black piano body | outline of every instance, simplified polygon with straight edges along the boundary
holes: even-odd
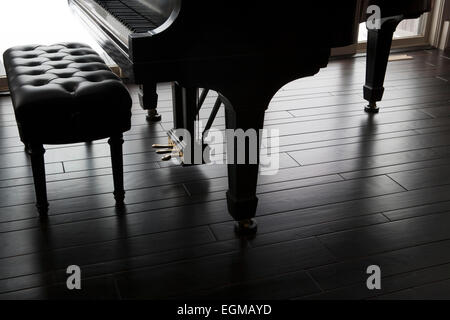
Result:
[[[355,24],[360,23],[359,0],[341,2],[335,1],[299,1],[283,0],[276,3],[251,0],[247,1],[225,0],[121,0],[68,0],[76,12],[91,25],[94,21],[97,40],[111,57],[117,62],[125,76],[135,83],[142,85],[141,102],[144,108],[154,110],[156,103],[155,84],[159,82],[174,82],[174,126],[191,129],[198,100],[197,87],[216,90],[225,107],[226,129],[263,129],[265,111],[276,92],[287,83],[300,78],[314,75],[327,65],[332,47],[341,47],[352,44],[355,38]],[[258,174],[258,164],[228,164],[228,175],[229,189],[227,193],[228,210],[236,221],[239,232],[253,232],[257,229],[254,221],[257,205],[256,189]],[[368,66],[368,82],[365,87],[365,95],[369,101],[369,111],[376,108],[372,102],[381,100],[385,69],[377,72],[376,68],[387,63],[387,55],[379,53],[390,49],[392,37],[391,28],[382,27],[378,34],[369,35],[369,49]],[[409,16],[402,12],[403,4],[411,1],[398,1],[399,5],[388,11],[387,24]],[[394,1],[371,1],[362,5],[376,4],[389,6]],[[429,1],[416,0],[425,4],[423,9],[428,10]]]

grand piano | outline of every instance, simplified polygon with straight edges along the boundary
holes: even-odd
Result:
[[[363,94],[368,101],[367,112],[379,112],[376,102],[382,100],[384,79],[393,33],[398,23],[404,19],[417,17],[431,8],[431,0],[392,0],[302,1],[282,0],[275,2],[224,0],[68,0],[71,7],[94,31],[94,35],[103,48],[120,67],[124,76],[141,87],[140,100],[143,108],[149,110],[148,118],[152,121],[159,120],[156,107],[156,82],[173,82],[174,112],[174,129],[184,128],[193,133],[193,122],[201,104],[198,94],[198,87],[217,91],[219,95],[217,106],[225,105],[226,129],[258,130],[263,128],[265,112],[272,98],[281,87],[294,80],[314,75],[327,66],[332,48],[353,44],[355,37],[355,24],[368,18],[367,7],[374,4],[381,7],[382,29],[369,31],[367,67],[367,78]],[[256,195],[259,161],[250,163],[248,155],[243,164],[229,164],[227,201],[229,213],[236,221],[236,231],[244,234],[256,232],[255,216],[258,200]],[[245,144],[246,153],[250,153],[250,146]]]

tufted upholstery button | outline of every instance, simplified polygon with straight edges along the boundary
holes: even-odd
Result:
[[[66,82],[61,84],[61,85],[67,92],[72,93],[76,91],[79,85],[79,82],[73,81],[69,81],[71,82]]]
[[[64,45],[66,46],[66,47],[70,49],[81,48],[86,48],[90,49],[90,47],[82,43],[69,43]]]
[[[64,59],[64,56],[49,56],[51,57],[46,57],[51,61],[60,61]]]
[[[28,84],[35,87],[42,86],[43,86],[49,83],[49,81],[44,79],[40,79],[33,81]]]
[[[72,67],[77,68],[81,71],[90,71],[107,70],[109,71],[110,70],[105,64],[97,62],[92,62],[88,63],[75,63],[71,64]]]
[[[50,46],[38,46],[38,49],[46,53],[56,53],[67,48],[66,46],[62,45],[54,45]]]
[[[62,73],[58,74],[58,77],[61,78],[69,78],[73,76],[73,73],[71,72],[65,72],[67,73]]]
[[[26,75],[41,75],[45,73],[45,71],[37,69],[34,69],[26,73],[24,74]]]
[[[88,46],[78,43],[65,43],[49,46],[32,45],[15,47],[6,51],[4,55],[4,62],[16,116],[22,141],[33,139],[39,136],[44,143],[67,143],[84,141],[87,137],[91,140],[108,137],[111,132],[119,131],[123,132],[129,129],[131,125],[131,99],[127,90],[118,77],[110,71],[98,54]]]
[[[28,62],[22,65],[28,66],[32,66],[30,67],[37,66],[41,65],[41,62],[37,61],[32,61]]]
[[[43,63],[45,65],[47,65],[53,68],[54,69],[65,69],[69,67],[69,65],[73,62],[66,60],[51,61],[50,59],[46,58],[49,59]]]
[[[49,73],[55,75],[59,78],[67,78],[72,77],[75,73],[79,72],[79,70],[75,68],[58,68],[50,70],[46,73]]]
[[[76,63],[82,63],[97,62],[104,63],[102,59],[97,55],[95,55],[89,54],[91,55],[79,56],[75,56],[68,59],[70,59]]]
[[[68,64],[60,64],[56,65],[53,65],[54,69],[65,69],[70,65]]]
[[[79,49],[74,50],[70,51],[70,54],[73,56],[83,56],[92,54],[96,54],[92,51],[94,50]]]

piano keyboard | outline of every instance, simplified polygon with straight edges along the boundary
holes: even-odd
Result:
[[[149,7],[136,0],[132,1],[112,0],[93,0],[97,3],[134,33],[144,33],[156,28],[165,22],[165,18],[160,14]]]

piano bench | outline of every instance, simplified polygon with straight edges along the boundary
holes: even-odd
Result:
[[[11,96],[20,137],[30,155],[38,210],[44,217],[48,211],[43,144],[64,144],[88,142],[109,137],[114,185],[114,196],[118,205],[123,204],[125,192],[123,185],[123,157],[122,153],[123,133],[131,128],[131,98],[127,89],[118,77],[110,71],[98,54],[87,45],[76,43],[63,43],[50,46],[30,45],[11,48],[4,53],[4,62]]]

